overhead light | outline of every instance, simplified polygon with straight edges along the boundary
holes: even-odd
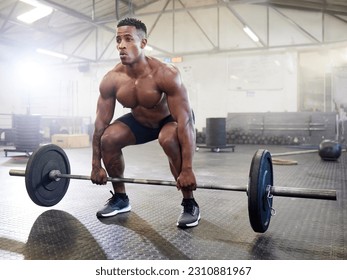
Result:
[[[40,19],[49,15],[53,12],[53,8],[50,7],[42,4],[34,0],[21,0],[21,1],[34,7],[35,8],[18,16],[17,19],[26,23],[30,24]]]
[[[53,9],[48,7],[46,8],[34,8],[34,9],[22,14],[17,17],[17,19],[23,22],[30,24],[38,20],[47,16],[52,13]]]
[[[44,6],[44,5],[35,0],[20,0],[21,2],[31,5],[35,7]]]
[[[68,57],[67,55],[60,53],[44,49],[39,48],[35,50],[37,51],[36,52],[47,55],[63,59],[67,59]]]
[[[243,29],[246,34],[255,42],[259,42],[259,38],[257,36],[248,26],[244,26],[244,28]]]

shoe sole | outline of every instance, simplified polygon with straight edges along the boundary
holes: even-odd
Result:
[[[177,222],[177,227],[182,228],[186,228],[193,227],[197,226],[201,218],[200,213],[198,217],[198,218],[195,222],[187,224],[179,224],[181,223]]]
[[[130,205],[122,209],[118,210],[116,210],[112,212],[105,214],[97,213],[97,217],[100,218],[105,218],[115,216],[115,215],[131,211],[131,207]]]

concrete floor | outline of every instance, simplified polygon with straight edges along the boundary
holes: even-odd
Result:
[[[132,206],[132,212],[101,220],[96,218],[95,213],[110,196],[111,185],[97,186],[88,181],[72,180],[65,196],[61,202],[50,208],[38,206],[31,201],[26,191],[24,177],[12,177],[8,175],[9,169],[25,169],[28,158],[19,153],[9,153],[6,158],[3,152],[0,156],[0,176],[2,184],[0,190],[0,260],[41,259],[90,259],[94,260],[113,259],[149,260],[189,259],[196,260],[216,259],[229,260],[347,260],[347,193],[346,189],[347,171],[346,152],[335,162],[327,162],[320,159],[317,152],[279,157],[298,161],[298,165],[274,165],[274,175],[275,185],[291,187],[326,189],[336,189],[338,193],[338,201],[331,201],[295,198],[275,197],[273,205],[277,213],[272,219],[268,231],[262,234],[254,232],[249,223],[246,193],[209,190],[197,190],[194,195],[200,205],[202,217],[199,227],[183,230],[176,227],[176,220],[181,211],[181,194],[173,187],[127,184],[127,190]],[[216,153],[203,148],[195,154],[194,163],[197,177],[200,184],[236,185],[247,186],[251,158],[258,148],[266,148],[272,153],[299,150],[292,147],[237,145],[234,152],[226,150]],[[166,158],[156,141],[144,145],[129,147],[124,150],[126,165],[126,177],[172,180]],[[70,161],[72,174],[90,174],[91,148],[65,149]]]

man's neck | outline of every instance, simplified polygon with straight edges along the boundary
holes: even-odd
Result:
[[[146,56],[142,56],[144,57],[140,57],[135,63],[127,65],[125,65],[127,74],[132,77],[137,78],[144,75],[148,66],[148,62]]]

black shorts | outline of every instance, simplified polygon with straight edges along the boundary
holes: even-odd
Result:
[[[141,144],[152,141],[156,139],[158,139],[159,134],[161,130],[164,125],[170,122],[175,122],[175,121],[171,115],[168,116],[163,119],[159,122],[159,127],[157,128],[152,128],[144,126],[137,121],[133,116],[132,113],[128,113],[118,118],[117,121],[119,121],[123,123],[128,126],[134,135],[136,139],[136,144]]]

